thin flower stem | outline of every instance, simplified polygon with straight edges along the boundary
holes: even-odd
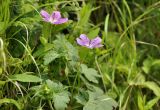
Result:
[[[52,41],[52,29],[54,29],[52,25],[50,23],[49,28],[49,43],[53,42]]]
[[[79,75],[80,77],[80,67],[82,63],[88,55],[87,53],[85,57],[84,56],[82,60],[77,67],[78,72],[77,73],[75,77],[74,84],[73,82],[73,87],[71,93],[72,95],[74,90],[74,89],[78,87],[74,87],[76,86],[76,81],[78,77]],[[78,79],[78,82],[80,82],[80,79]],[[80,85],[79,83],[78,85]],[[71,97],[71,99],[72,99],[72,98]]]
[[[54,109],[52,105],[51,100],[48,100],[49,105],[51,109],[51,110],[55,110]]]
[[[103,74],[101,70],[97,60],[97,56],[95,56],[95,62],[99,72],[102,78],[102,80],[105,92],[106,92],[105,80],[104,79]]]

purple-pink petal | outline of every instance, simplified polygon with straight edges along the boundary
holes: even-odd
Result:
[[[78,44],[82,46],[85,46],[86,45],[84,41],[78,38],[76,39]]]
[[[100,44],[102,40],[100,37],[95,37],[97,38],[92,39],[90,43],[90,47],[96,47],[100,46]]]
[[[55,24],[62,24],[68,21],[68,18],[62,18],[58,19],[54,22],[52,23]]]
[[[102,44],[98,44],[93,46],[94,48],[103,47],[103,45]]]
[[[89,38],[84,34],[81,34],[79,38],[77,38],[77,42],[79,45],[88,47],[90,42]]]
[[[57,20],[61,18],[61,15],[59,11],[53,11],[52,16],[51,14],[52,19],[56,19]]]
[[[84,34],[81,34],[80,36],[80,40],[81,39],[89,44],[90,43],[90,39]]]
[[[46,11],[43,10],[42,9],[40,13],[43,18],[46,22],[49,22],[50,16]]]
[[[94,48],[102,47],[103,45],[101,43],[102,39],[99,37],[97,37],[91,40],[84,34],[81,34],[79,38],[77,38],[77,43],[82,46],[84,46],[91,49]]]
[[[85,34],[81,34],[79,38],[81,38],[79,39],[83,42],[83,46],[84,46],[88,47],[90,43],[90,40]]]

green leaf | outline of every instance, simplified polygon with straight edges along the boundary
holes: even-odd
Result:
[[[23,82],[41,82],[41,78],[38,77],[33,75],[23,74],[17,74],[10,76],[9,79],[18,81]]]
[[[104,30],[106,34],[108,33],[108,29],[109,19],[109,14],[108,14],[105,19],[105,23]]]
[[[44,37],[40,37],[40,41],[43,45],[47,44],[47,39]]]
[[[78,24],[78,26],[83,26],[87,24],[90,16],[91,14],[91,10],[92,12],[91,8],[92,8],[90,4],[86,4],[88,5],[84,5],[80,12]]]
[[[95,69],[91,68],[88,68],[86,65],[82,64],[81,63],[81,67],[82,71],[81,71],[89,81],[96,83],[98,83],[97,77],[98,79],[100,76]]]
[[[17,66],[22,64],[23,62],[21,59],[17,58],[9,58],[8,60],[8,64],[12,66]]]
[[[90,38],[92,38],[90,39],[97,37],[95,36],[99,36],[98,35],[100,28],[97,28],[92,30],[86,35]]]
[[[52,50],[51,50],[48,52],[47,53],[44,57],[43,60],[44,58],[44,65],[47,65],[53,61],[57,58],[61,57],[60,56],[56,51]]]
[[[54,27],[53,28],[53,29],[55,33],[60,31],[68,27],[68,26],[71,22],[72,21],[68,21],[68,22],[63,24],[57,25]]]
[[[160,88],[155,82],[147,81],[145,83],[144,81],[142,85],[152,90],[156,96],[160,97]]]
[[[152,62],[153,60],[149,58],[147,59],[143,62],[143,65],[142,70],[146,73],[148,74],[152,65]]]
[[[92,91],[88,91],[89,95],[89,100],[85,105],[83,109],[84,110],[113,110],[113,106],[114,107],[116,108],[117,106],[117,102],[116,102],[111,98],[104,94],[103,94],[102,90],[98,89],[97,90],[93,92],[94,91],[90,92]]]
[[[142,70],[147,74],[152,70],[150,69],[154,69],[155,71],[156,68],[159,69],[160,65],[160,60],[158,59],[154,59],[151,57],[147,58],[143,63],[143,65]],[[157,70],[157,71],[158,71],[159,70]]]
[[[87,102],[89,98],[89,96],[86,90],[80,88],[79,91],[79,92],[76,96],[75,98],[77,102],[83,105],[85,105]]]
[[[64,89],[63,85],[59,82],[59,83],[54,82],[50,80],[46,80],[46,83],[48,87],[56,93],[58,93],[62,91],[64,91]]]
[[[68,92],[66,91],[65,91],[55,94],[53,99],[54,105],[56,109],[57,110],[65,110],[66,107],[67,109],[67,102],[68,104],[70,100],[69,97]]]
[[[57,36],[57,40],[54,41],[54,50],[59,54],[63,56],[66,56],[64,57],[68,60],[77,61],[78,59],[79,58],[77,49],[69,42],[65,39],[65,36]]]
[[[50,80],[47,80],[46,83],[48,87],[50,90],[50,92],[53,92],[53,96],[51,96],[54,104],[54,106],[56,109],[57,110],[65,110],[66,106],[67,108],[67,102],[68,104],[70,100],[69,97],[69,92],[65,90],[63,86],[60,82],[58,83],[54,82]]]
[[[143,97],[140,92],[141,91],[137,91],[137,97],[138,103],[137,101],[138,105],[137,103],[139,110],[144,110],[144,102]]]
[[[3,71],[1,67],[0,68],[0,75],[1,75]]]
[[[145,110],[151,110],[152,107],[158,102],[160,98],[158,97],[154,98],[152,100],[148,101],[146,105],[145,106]]]
[[[0,28],[0,32],[3,32],[4,31],[5,23],[6,22],[0,22],[0,26],[1,24]]]
[[[158,66],[156,65],[160,66],[160,60],[159,59],[155,59],[152,63],[152,66]]]
[[[108,32],[107,35],[107,39],[105,39],[106,41],[106,45],[110,45],[110,47],[114,48],[114,46],[115,48],[119,38],[119,33],[113,32]],[[123,40],[122,42],[124,42]]]
[[[5,99],[0,99],[0,105],[4,103],[9,103],[14,104],[17,108],[18,110],[22,110],[21,106],[20,105],[17,101],[12,99],[4,98]]]
[[[6,81],[1,81],[0,79],[0,87],[4,85],[5,85]]]
[[[43,46],[41,45],[33,55],[35,57],[39,57],[43,55],[44,53],[52,49],[54,45],[49,43],[48,43]]]
[[[141,74],[139,74],[137,78],[133,81],[130,81],[129,83],[130,85],[134,85],[142,87],[144,87],[148,88],[152,90],[156,96],[160,97],[160,88],[155,82],[149,81],[145,81],[145,77]]]

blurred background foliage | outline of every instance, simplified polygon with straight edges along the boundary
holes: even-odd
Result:
[[[107,110],[115,109],[120,110],[160,110],[160,72],[160,19],[160,0],[1,0],[0,3],[0,106],[1,110],[14,110],[18,109],[29,110],[49,110],[65,110]],[[99,36],[103,39],[104,48],[92,50],[76,45],[76,38],[83,33],[92,38]],[[69,22],[61,25],[52,25],[43,21],[39,12],[43,9],[50,13],[54,10],[60,11],[63,17],[68,17]],[[101,100],[106,100],[109,96],[112,98],[110,102],[101,103]],[[97,104],[97,106],[93,106],[93,102]],[[61,105],[57,105],[60,101]]]

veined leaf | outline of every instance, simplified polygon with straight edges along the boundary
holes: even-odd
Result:
[[[38,97],[39,97],[46,100],[52,101],[53,104],[55,108],[55,110],[65,110],[66,107],[67,109],[67,102],[68,104],[70,100],[69,97],[69,93],[60,82],[54,82],[50,80],[46,80],[46,83],[43,83],[43,84],[39,86],[35,86],[30,89],[33,90],[35,92],[35,96]]]
[[[47,65],[53,61],[57,58],[61,57],[60,56],[56,51],[52,50],[51,50],[44,56],[43,60],[44,58],[44,65]]]
[[[77,61],[78,59],[79,58],[77,49],[69,42],[66,40],[64,36],[58,36],[57,40],[54,41],[54,50],[59,54],[66,57],[67,60]]]
[[[53,99],[54,105],[56,109],[57,110],[65,110],[66,106],[67,108],[67,102],[68,104],[70,100],[69,97],[68,92],[66,91],[65,91],[55,94]]]
[[[65,90],[62,84],[60,83],[56,83],[50,80],[47,80],[46,83],[49,88],[52,93],[53,91],[53,96],[51,96],[54,104],[54,106],[56,109],[57,110],[65,110],[66,106],[67,108],[67,102],[68,104],[70,100],[69,97],[69,92]]]
[[[76,96],[75,98],[77,102],[83,105],[85,105],[87,102],[89,98],[88,92],[85,90],[80,88],[79,91],[79,92]]]
[[[84,107],[83,110],[113,110],[114,106],[116,109],[117,105],[117,102],[115,101],[111,98],[104,94],[103,93],[101,90],[96,91],[98,90],[94,91],[95,92],[88,91],[89,95],[89,100]]]
[[[89,81],[96,83],[98,83],[97,77],[98,79],[100,76],[95,69],[91,68],[88,68],[86,65],[82,64],[81,63],[81,67],[82,71],[81,71]]]
[[[42,79],[38,77],[33,75],[23,74],[17,74],[10,76],[9,79],[18,81],[23,82],[41,82]]]

